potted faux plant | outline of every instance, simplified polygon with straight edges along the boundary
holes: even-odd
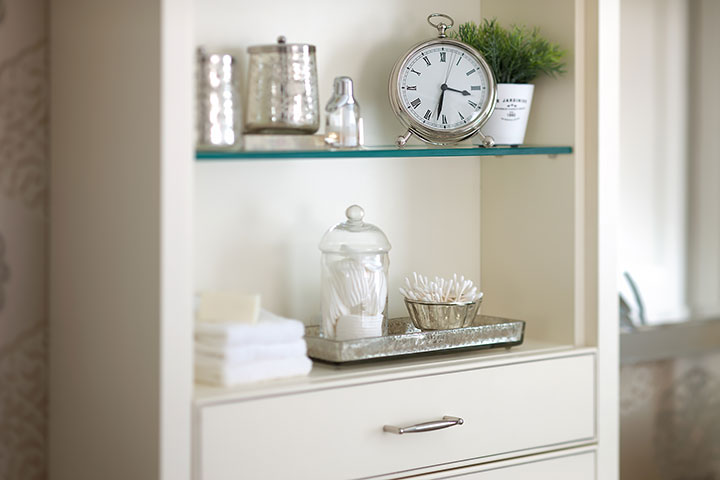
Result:
[[[559,46],[548,41],[540,36],[538,29],[514,25],[508,29],[501,27],[495,19],[485,19],[479,26],[470,21],[461,25],[454,37],[476,48],[484,56],[494,73],[498,84],[496,109],[483,128],[483,133],[493,137],[496,144],[509,145],[518,145],[523,143],[532,100],[534,85],[530,83],[540,74],[554,76],[564,73],[565,64],[562,60],[565,53]]]

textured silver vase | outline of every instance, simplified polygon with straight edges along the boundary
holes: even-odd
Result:
[[[201,149],[236,149],[241,147],[241,109],[239,101],[237,63],[235,57],[227,53],[208,52],[200,47],[197,54],[197,131],[197,146]]]

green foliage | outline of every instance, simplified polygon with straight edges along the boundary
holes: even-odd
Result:
[[[467,22],[459,26],[458,33],[453,32],[452,37],[460,40],[472,46],[482,53],[495,74],[497,83],[529,83],[542,73],[555,77],[559,74],[565,73],[565,64],[562,60],[565,54],[557,44],[553,44],[541,37],[537,28],[531,29],[514,25],[507,29],[499,25],[495,19],[490,20],[485,19],[481,25],[477,25],[473,22]]]

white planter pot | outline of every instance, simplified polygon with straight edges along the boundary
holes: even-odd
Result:
[[[497,101],[493,114],[481,130],[484,135],[492,137],[497,145],[519,145],[523,143],[531,106],[534,84],[497,84]]]

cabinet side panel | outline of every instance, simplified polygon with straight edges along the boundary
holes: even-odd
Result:
[[[51,159],[52,163],[50,277],[50,477],[56,480],[117,480],[158,478],[159,412],[159,347],[160,145],[160,2],[151,0],[105,1],[58,0],[51,3]]]
[[[192,259],[193,133],[193,43],[192,26],[193,0],[162,0],[162,87],[161,206],[162,210],[161,251],[161,338],[160,445],[160,480],[184,480],[190,478],[191,438],[192,354]]]
[[[483,313],[527,319],[527,335],[534,338],[571,344],[574,340],[576,291],[575,286],[575,166],[579,156],[572,155],[555,158],[536,157],[484,159],[482,164],[481,271],[486,298]],[[520,25],[539,28],[541,36],[561,46],[566,52],[567,72],[556,78],[541,75],[533,81],[535,92],[525,141],[529,144],[569,144],[575,146],[575,83],[576,73],[575,24],[576,8],[573,0],[553,0],[540,3],[530,0],[482,0],[483,17],[497,19],[503,26]]]
[[[619,349],[617,263],[617,220],[619,191],[620,99],[620,0],[604,0],[588,2],[597,13],[597,20],[589,10],[587,18],[597,26],[597,110],[589,109],[589,113],[597,111],[597,156],[588,153],[589,180],[597,184],[597,216],[588,215],[589,221],[597,225],[597,248],[596,267],[589,270],[596,274],[598,284],[596,293],[597,303],[597,320],[593,330],[597,331],[597,343],[600,352],[598,358],[598,434],[600,445],[598,452],[598,478],[613,480],[619,477],[619,401]]]
[[[484,18],[497,18],[500,24],[506,27],[516,25],[539,29],[540,36],[551,42],[559,44],[566,53],[564,59],[566,63],[565,74],[553,77],[542,74],[532,81],[535,87],[525,143],[529,144],[562,145],[574,145],[575,135],[575,112],[574,83],[576,75],[576,56],[583,54],[576,51],[575,28],[576,8],[574,0],[544,0],[540,3],[534,0],[482,0],[482,12]]]
[[[526,320],[526,335],[532,338],[568,344],[573,343],[573,268],[574,264],[573,241],[573,155],[555,158],[539,157],[486,159],[482,166],[482,198],[481,259],[483,288],[487,297],[483,301],[483,314],[498,315]],[[553,179],[540,180],[547,176]]]

